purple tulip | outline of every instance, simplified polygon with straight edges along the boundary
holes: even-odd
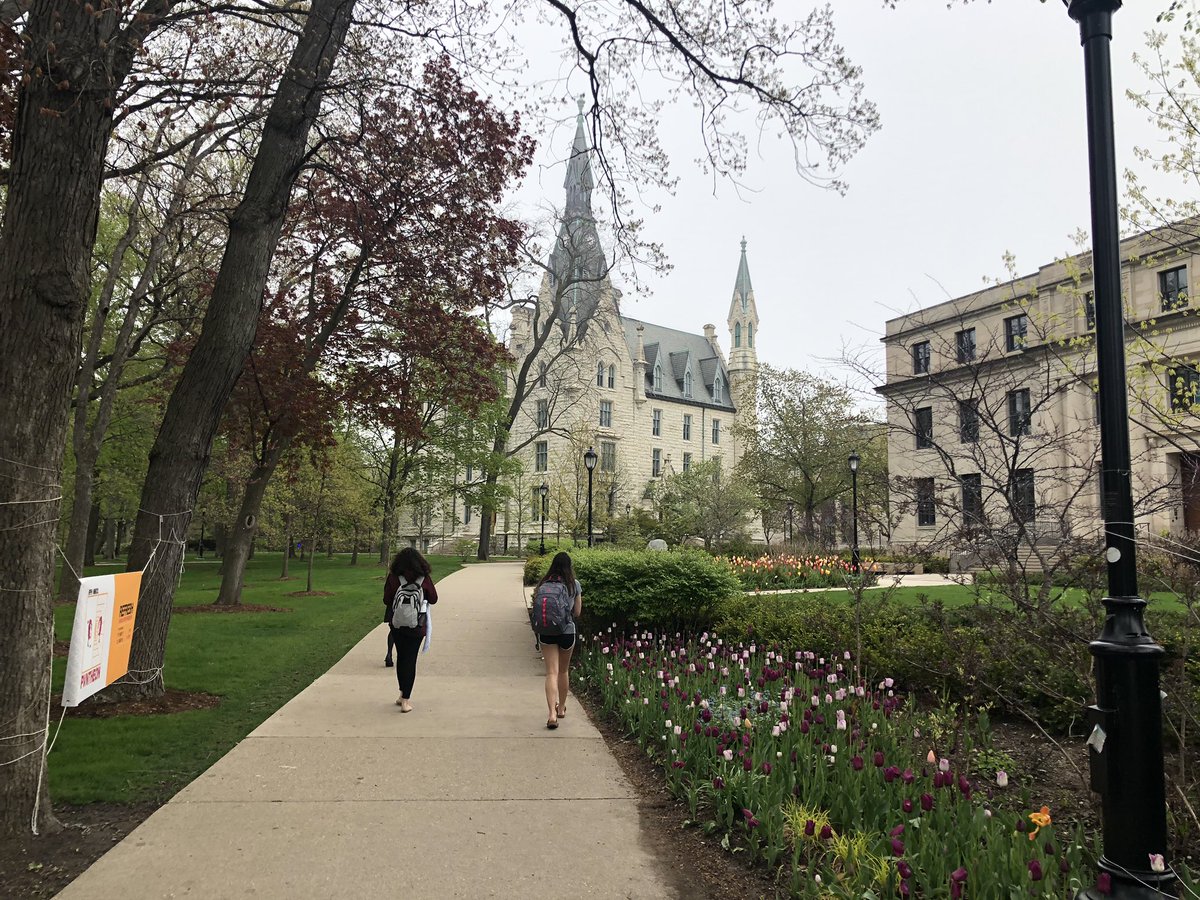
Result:
[[[905,798],[902,802],[902,809],[904,813],[908,814],[912,812],[914,807],[912,802],[910,798]]]
[[[833,833],[831,827],[827,824],[822,827],[819,836],[822,841],[827,841],[831,839]]]
[[[875,751],[873,758],[873,761],[876,768],[883,768],[885,761],[884,754],[880,751]]]
[[[1060,873],[1064,875],[1069,874],[1070,870],[1070,865],[1065,855],[1059,859],[1059,867]]]
[[[1030,877],[1032,881],[1041,881],[1043,876],[1041,865],[1038,860],[1034,859],[1029,861],[1028,866]]]
[[[951,887],[951,896],[952,900],[958,900],[962,897],[963,885],[967,880],[968,874],[965,867],[960,867],[953,872],[950,877]]]
[[[914,780],[915,776],[911,768],[906,768],[902,774],[902,779],[905,784],[911,784]]]
[[[1112,879],[1110,873],[1105,872],[1098,874],[1096,885],[1097,890],[1104,895],[1111,895],[1112,891]]]
[[[861,771],[864,766],[864,762],[861,756],[855,755],[851,760],[852,768],[856,771]]]
[[[920,799],[920,803],[923,811],[928,812],[932,810],[934,805],[934,799],[930,793],[923,793]]]
[[[885,782],[892,783],[900,774],[899,769],[894,766],[889,766],[884,771]]]
[[[912,877],[913,871],[907,862],[901,859],[897,864],[897,869],[898,873],[902,879],[907,879]]]
[[[743,807],[742,811],[746,824],[749,829],[752,829],[756,827],[760,824],[749,809]]]
[[[904,843],[898,838],[892,838],[891,843],[891,848],[894,856],[899,857],[903,855],[905,847]]]
[[[805,836],[810,837],[814,836],[815,830],[815,824],[814,820],[808,819],[805,824],[804,831]]]
[[[714,788],[719,791],[724,789],[725,783],[722,777],[718,776],[714,778],[712,783]]]

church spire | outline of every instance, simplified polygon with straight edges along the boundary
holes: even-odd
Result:
[[[734,296],[735,301],[740,300],[744,310],[748,305],[753,289],[752,289],[746,254],[747,241],[743,235],[741,242],[741,256],[735,284]]]
[[[752,370],[758,365],[755,347],[755,336],[759,323],[746,253],[747,241],[743,235],[739,264],[728,317],[731,353],[729,359],[729,368],[731,375],[737,370]]]
[[[578,103],[577,127],[564,183],[566,192],[565,220],[582,219],[592,218],[591,193],[594,187],[594,180],[590,164],[590,151],[584,113],[585,97],[579,96]]]

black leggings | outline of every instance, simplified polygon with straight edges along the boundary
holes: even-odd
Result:
[[[396,671],[399,689],[404,699],[410,699],[415,679],[417,658],[424,638],[417,629],[402,628],[404,629],[390,628],[389,644],[394,644],[396,651]]]

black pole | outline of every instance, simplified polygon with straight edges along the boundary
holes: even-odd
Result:
[[[593,536],[592,532],[593,518],[593,469],[588,466],[588,502],[587,506],[588,512],[588,529],[587,544],[590,549],[593,545]]]
[[[545,493],[541,494],[541,524],[540,555],[545,556],[545,544],[544,540],[545,534],[545,524],[547,512],[547,497]]]
[[[1098,867],[1112,879],[1111,893],[1086,888],[1079,897],[1144,898],[1175,895],[1159,891],[1176,883],[1172,871],[1156,872],[1151,869],[1152,854],[1166,860],[1167,844],[1159,664],[1164,650],[1149,636],[1144,623],[1145,600],[1138,596],[1128,421],[1110,50],[1113,14],[1122,6],[1121,0],[1065,0],[1070,17],[1079,23],[1084,54],[1090,181],[1102,465],[1102,489],[1109,595],[1103,599],[1107,614],[1100,637],[1090,644],[1097,686],[1097,703],[1089,709],[1089,753],[1091,786],[1102,798],[1104,852]]]
[[[860,568],[860,561],[858,527],[857,488],[857,471],[855,467],[852,472],[852,571],[855,575],[859,574]]]

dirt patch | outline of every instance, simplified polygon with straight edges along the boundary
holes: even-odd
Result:
[[[68,715],[75,718],[109,718],[121,716],[136,716],[161,715],[217,707],[222,700],[218,696],[201,692],[190,692],[168,689],[162,696],[146,699],[118,702],[107,702],[97,699],[93,699],[69,710]],[[52,708],[61,704],[61,695],[53,695],[52,700]]]
[[[157,809],[157,804],[124,805],[108,804],[94,804],[80,807],[56,805],[55,813],[63,827],[56,832],[36,837],[29,835],[17,838],[0,839],[0,881],[6,897],[47,898],[56,894]]]
[[[53,646],[53,655],[56,657],[64,657],[68,656],[70,643],[69,641],[55,640]]]
[[[336,594],[332,592],[314,591],[299,591],[286,594],[286,596],[301,597],[329,597],[336,596]]]
[[[682,823],[688,819],[688,810],[685,804],[671,796],[665,787],[663,772],[634,741],[626,739],[601,706],[584,695],[579,698],[639,797],[638,809],[642,838],[649,851],[667,867],[672,882],[681,897],[698,900],[747,900],[751,898],[774,898],[786,895],[775,883],[765,867],[751,868],[720,847],[721,834],[707,835],[696,827],[682,828]]]
[[[261,613],[265,612],[280,613],[289,613],[294,611],[290,608],[283,608],[266,605],[248,604],[226,605],[204,604],[184,605],[174,606],[172,611],[176,614],[185,613]]]

